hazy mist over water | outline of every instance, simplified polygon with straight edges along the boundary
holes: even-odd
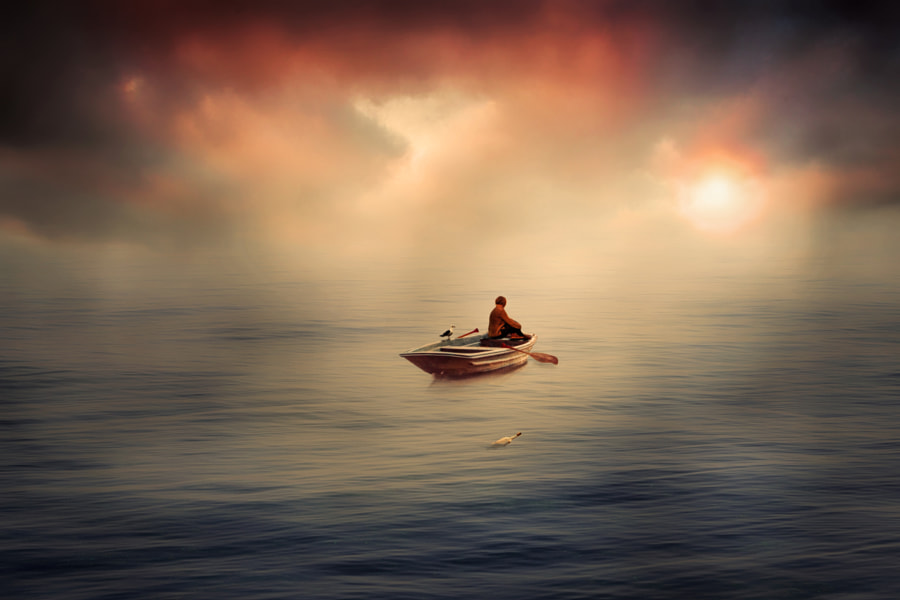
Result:
[[[529,598],[895,598],[900,592],[895,566],[900,556],[900,445],[896,436],[900,405],[900,286],[888,263],[858,269],[864,257],[769,261],[762,267],[722,256],[682,269],[625,270],[610,267],[541,269],[494,260],[482,268],[417,265],[307,272],[231,260],[155,268],[152,262],[47,262],[39,273],[9,258],[2,289],[0,387],[2,394],[0,583],[15,598],[482,598],[501,594]],[[434,380],[397,355],[432,339],[452,321],[460,332],[482,328],[497,293],[509,296],[509,312],[541,337],[535,350],[559,356],[558,367],[532,362],[512,373],[457,381]],[[490,449],[491,441],[521,430],[523,435],[506,448]]]

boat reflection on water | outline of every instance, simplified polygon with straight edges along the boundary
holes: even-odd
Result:
[[[432,379],[431,385],[435,386],[446,385],[461,384],[478,381],[483,381],[502,378],[520,370],[526,366],[527,361],[520,364],[513,365],[488,372],[457,375],[443,375],[435,374]]]

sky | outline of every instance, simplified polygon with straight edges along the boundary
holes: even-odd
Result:
[[[271,252],[305,263],[492,255],[523,245],[562,264],[595,259],[599,251],[668,254],[688,246],[761,248],[801,239],[824,245],[868,244],[883,261],[892,261],[900,190],[900,47],[898,9],[887,2],[661,1],[578,0],[249,2],[245,1],[21,2],[4,14],[0,46],[0,242],[20,252],[109,252],[128,249],[175,255],[221,251]]]

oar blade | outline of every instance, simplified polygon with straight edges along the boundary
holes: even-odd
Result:
[[[533,352],[529,354],[537,360],[541,362],[547,363],[551,363],[557,365],[559,361],[557,357],[549,354]]]
[[[555,356],[543,353],[534,353],[523,350],[509,345],[505,343],[501,343],[503,347],[523,353],[534,358],[540,362],[550,363],[554,364],[558,364],[558,360]]]

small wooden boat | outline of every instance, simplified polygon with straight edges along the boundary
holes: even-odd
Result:
[[[485,335],[459,338],[434,342],[399,354],[424,371],[439,377],[459,377],[510,369],[522,365],[528,360],[530,351],[537,341],[537,336],[532,334],[526,338],[509,338],[491,339]]]

